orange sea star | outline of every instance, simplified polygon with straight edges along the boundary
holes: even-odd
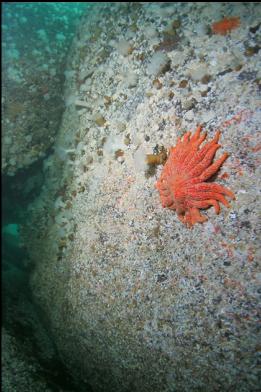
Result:
[[[224,35],[225,35],[235,28],[239,27],[240,23],[240,18],[238,17],[231,17],[229,18],[225,18],[219,21],[212,24],[211,29],[212,27],[212,32],[217,34]]]
[[[224,153],[219,159],[213,162],[213,159],[217,150],[220,146],[218,143],[220,131],[218,131],[213,139],[200,148],[201,143],[205,140],[207,133],[201,134],[202,127],[198,126],[194,134],[187,132],[182,139],[178,138],[177,145],[170,148],[169,156],[164,166],[160,177],[156,183],[156,187],[159,191],[162,204],[163,207],[167,207],[176,211],[179,219],[186,225],[191,226],[198,222],[203,222],[207,220],[206,216],[200,214],[199,209],[205,209],[213,205],[216,213],[220,212],[219,201],[229,208],[229,204],[224,195],[225,195],[235,200],[234,194],[228,189],[218,184],[206,182],[211,176],[217,172],[223,163],[228,158],[228,153]]]

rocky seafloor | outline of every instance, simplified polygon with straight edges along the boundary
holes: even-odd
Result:
[[[56,2],[51,3],[43,2],[12,3],[7,2],[3,5],[2,14],[2,109],[2,175],[15,176],[19,171],[28,169],[33,164],[42,159],[49,154],[57,132],[59,128],[64,107],[63,96],[64,68],[69,47],[76,25],[79,21],[82,9],[76,1],[74,5]]]
[[[45,182],[39,197],[29,206],[27,224],[22,226],[22,235],[34,266],[31,283],[35,299],[45,312],[60,355],[69,370],[80,383],[89,382],[95,391],[159,391],[163,392],[186,391],[257,391],[260,387],[260,249],[260,132],[259,88],[260,84],[260,3],[104,3],[96,6],[82,21],[75,36],[67,64],[65,88],[65,109],[55,145],[55,152],[44,160]],[[162,208],[157,190],[154,185],[162,169],[162,165],[150,170],[145,162],[146,154],[153,154],[161,145],[168,149],[188,130],[192,130],[202,123],[212,139],[217,129],[222,130],[218,157],[226,150],[230,155],[214,180],[234,191],[236,198],[228,209],[222,206],[219,216],[211,208],[202,213],[209,217],[207,222],[189,229],[179,221],[174,211]],[[225,17],[240,17],[240,25],[227,34],[215,34],[210,26]]]

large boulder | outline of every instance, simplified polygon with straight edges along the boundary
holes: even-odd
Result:
[[[29,206],[27,224],[23,226],[22,235],[35,265],[31,283],[36,302],[44,309],[61,357],[68,368],[81,383],[87,379],[96,391],[216,391],[225,390],[256,391],[260,382],[257,365],[259,345],[258,330],[258,284],[261,276],[258,267],[259,251],[256,209],[258,183],[257,136],[258,123],[257,76],[258,67],[257,54],[245,55],[242,48],[249,34],[248,27],[257,25],[256,13],[260,5],[252,3],[237,3],[234,11],[242,20],[242,27],[232,31],[229,36],[219,36],[208,32],[208,27],[217,20],[217,16],[230,14],[231,3],[186,3],[182,4],[138,3],[105,3],[84,18],[75,38],[68,63],[65,95],[66,109],[55,146],[55,153],[45,161],[46,183],[39,198]],[[229,210],[223,206],[218,216],[212,208],[205,212],[209,221],[189,229],[179,221],[174,211],[163,209],[154,184],[162,168],[147,168],[145,157],[163,146],[167,148],[176,143],[177,137],[203,121],[212,138],[217,128],[222,130],[220,155],[225,150],[231,153],[215,181],[232,189],[237,194]],[[163,51],[165,56],[153,56],[157,51]]]

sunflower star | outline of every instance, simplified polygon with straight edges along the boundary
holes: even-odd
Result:
[[[213,139],[200,148],[201,143],[205,140],[207,133],[201,134],[202,126],[198,126],[194,134],[187,132],[182,139],[178,138],[177,145],[170,148],[169,156],[164,166],[160,177],[154,186],[159,190],[162,206],[175,210],[181,222],[190,227],[198,222],[201,223],[207,220],[206,216],[200,214],[199,209],[205,209],[211,206],[213,206],[217,215],[220,211],[219,201],[229,208],[229,204],[224,195],[225,195],[235,200],[234,194],[227,188],[216,183],[204,182],[217,172],[229,155],[228,153],[224,153],[219,159],[213,162],[213,159],[217,150],[220,146],[218,142],[221,131],[217,131]]]
[[[212,24],[211,29],[212,27],[212,32],[216,34],[225,35],[230,32],[234,29],[240,26],[240,18],[238,17],[232,17],[228,18],[225,18],[219,21]]]

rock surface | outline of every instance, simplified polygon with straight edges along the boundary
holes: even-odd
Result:
[[[260,348],[258,333],[261,271],[259,267],[260,255],[258,218],[256,212],[259,200],[257,195],[260,184],[258,130],[260,115],[258,110],[259,54],[245,55],[245,45],[254,46],[259,32],[253,29],[258,23],[259,3],[110,3],[102,4],[83,20],[73,44],[68,64],[65,95],[66,108],[55,146],[55,153],[45,161],[46,183],[40,196],[28,209],[28,224],[23,227],[23,237],[35,265],[31,283],[35,298],[48,315],[61,357],[78,380],[88,380],[95,391],[162,391],[256,391],[260,386],[260,374],[258,370],[258,355]],[[235,191],[236,197],[230,209],[223,208],[217,217],[211,208],[205,212],[209,221],[190,230],[180,222],[173,211],[162,208],[154,184],[160,173],[160,166],[152,177],[147,172],[145,157],[159,146],[171,147],[186,130],[195,128],[198,123],[204,123],[211,138],[217,128],[222,130],[220,154],[228,150],[230,156],[215,180]],[[161,88],[155,87],[151,73],[146,72],[156,50],[162,50],[170,60],[170,69],[158,76]],[[209,32],[211,24],[223,16],[240,16],[241,26],[224,37]],[[129,74],[137,74],[135,85],[130,85],[127,79]],[[185,102],[193,102],[193,107],[187,107]],[[103,121],[97,122],[97,112]]]
[[[48,155],[48,150],[52,145],[59,127],[64,106],[63,97],[64,69],[68,50],[79,15],[78,3],[70,6],[70,18],[66,17],[67,8],[66,4],[52,3],[5,3],[3,7],[3,49],[2,78],[2,112],[3,116],[2,127],[2,173],[11,176],[15,175],[19,170],[27,169],[31,164]]]

